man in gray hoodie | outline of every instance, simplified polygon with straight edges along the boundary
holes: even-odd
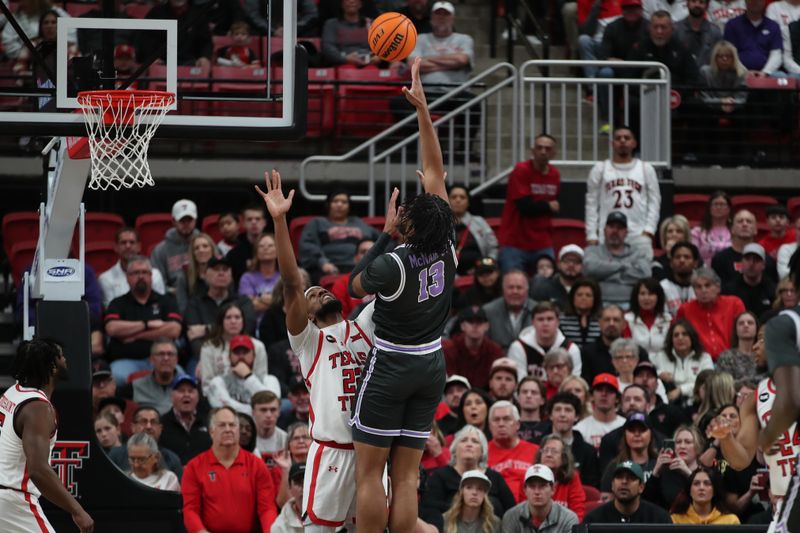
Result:
[[[604,230],[604,243],[586,247],[584,258],[584,274],[598,282],[601,288],[604,304],[616,304],[624,309],[628,308],[632,289],[637,280],[651,276],[650,261],[641,249],[635,249],[624,242],[627,235],[627,217],[623,212],[613,211],[608,214]]]
[[[165,239],[158,243],[153,250],[151,256],[152,265],[160,271],[165,281],[168,291],[174,293],[179,273],[183,272],[184,266],[188,264],[190,251],[189,246],[192,237],[200,232],[196,229],[198,214],[196,205],[193,201],[186,199],[180,199],[173,205],[172,210],[173,227],[166,231]]]

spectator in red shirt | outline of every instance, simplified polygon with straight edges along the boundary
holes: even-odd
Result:
[[[677,313],[676,320],[685,319],[690,322],[698,333],[702,345],[715,361],[721,352],[730,348],[732,334],[737,316],[745,311],[744,305],[738,297],[721,295],[721,280],[715,271],[704,267],[696,270],[692,278],[692,286],[696,296],[696,300],[689,301],[681,305]]]
[[[490,370],[494,361],[504,355],[501,347],[487,336],[489,325],[488,319],[483,309],[476,307],[467,307],[459,316],[460,331],[450,339],[445,339],[442,344],[446,362],[447,375],[455,374],[463,376],[474,386],[484,389],[488,388]]]
[[[348,288],[350,273],[347,273],[340,276],[335,282],[329,291],[342,303],[342,317],[349,317],[350,313],[364,301],[363,299],[352,298],[348,292]],[[354,257],[354,264],[358,264],[364,256],[374,244],[374,240],[367,238],[363,238],[357,244],[356,249],[356,253]]]
[[[789,214],[787,209],[782,205],[769,205],[765,209],[769,229],[769,233],[760,240],[758,242],[765,250],[768,255],[777,260],[778,249],[784,244],[794,243],[796,239],[795,228],[790,226]]]
[[[524,499],[523,488],[525,472],[534,462],[536,454],[539,449],[538,445],[521,440],[518,434],[520,428],[519,413],[518,408],[508,401],[502,400],[493,404],[489,412],[489,424],[492,437],[488,447],[488,466],[501,474],[518,503]]]
[[[577,516],[579,521],[583,520],[585,513],[586,494],[570,448],[560,436],[551,434],[543,438],[536,456],[536,464],[543,464],[549,467],[554,474],[555,480],[554,492],[552,498],[554,502],[558,503],[574,512]]]
[[[182,481],[184,524],[189,533],[207,532],[212,533],[251,533],[255,531],[269,532],[273,522],[277,519],[276,491],[271,478],[263,461],[254,454],[241,449],[239,443],[239,420],[234,410],[226,406],[212,412],[209,425],[212,442],[212,448],[194,458],[186,465]]]
[[[499,261],[503,274],[514,269],[533,270],[540,255],[554,257],[553,240],[550,232],[552,217],[558,213],[560,208],[557,199],[560,189],[560,174],[557,168],[549,164],[555,153],[556,140],[548,134],[540,134],[535,139],[531,149],[532,159],[517,163],[509,178],[505,204],[502,212],[501,225],[498,236],[501,247]]]

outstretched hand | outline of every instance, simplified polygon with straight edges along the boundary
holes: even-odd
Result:
[[[282,217],[290,210],[294,194],[294,189],[290,190],[288,197],[285,197],[281,189],[281,178],[279,172],[273,168],[271,178],[269,172],[265,172],[265,180],[267,192],[262,191],[259,186],[255,186],[256,191],[264,200],[268,210],[273,219]]]
[[[413,62],[411,68],[412,81],[411,88],[405,87],[402,88],[403,93],[408,101],[417,109],[427,108],[427,103],[420,76],[420,71],[421,57],[416,57]]]
[[[399,195],[399,190],[395,187],[392,192],[391,196],[388,203],[385,218],[385,222],[383,230],[384,233],[393,234],[396,228],[398,220],[402,214],[402,208],[397,208],[396,202]]]

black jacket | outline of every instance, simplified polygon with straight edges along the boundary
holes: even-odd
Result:
[[[454,495],[458,492],[461,478],[453,466],[446,466],[434,470],[427,479],[427,489],[419,507],[425,507],[443,513],[449,509],[452,504]],[[516,504],[515,499],[502,476],[488,467],[485,472],[492,484],[488,495],[496,515],[501,518],[505,512]]]
[[[212,443],[206,424],[206,413],[199,411],[189,433],[177,419],[173,410],[171,410],[161,417],[163,429],[159,440],[159,444],[177,453],[184,465],[195,456],[209,449]]]
[[[701,82],[698,66],[689,52],[674,38],[664,46],[658,47],[649,37],[639,42],[633,43],[626,59],[632,61],[649,61],[660,62],[666,65],[670,72],[672,86],[699,86]],[[642,76],[643,72],[639,68],[628,75],[632,77]]]

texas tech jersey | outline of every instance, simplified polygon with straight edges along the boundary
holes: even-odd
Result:
[[[777,442],[781,450],[775,455],[765,455],[765,460],[769,469],[770,481],[770,488],[773,494],[780,496],[786,495],[789,482],[797,467],[797,458],[800,451],[800,436],[797,432],[797,424],[795,421]],[[770,417],[775,397],[775,387],[771,378],[766,378],[759,383],[757,393],[757,413],[761,429],[765,427]]]
[[[355,401],[356,388],[365,362],[373,344],[373,327],[372,320],[374,302],[365,307],[356,320],[343,320],[336,324],[320,329],[309,320],[306,328],[298,335],[289,335],[289,343],[299,358],[301,370],[310,394],[310,407],[309,419],[311,437],[318,441],[334,441],[341,444],[352,443],[352,436],[349,424],[351,410]]]
[[[15,382],[0,398],[0,486],[20,491],[37,497],[40,496],[40,491],[29,479],[27,463],[22,444],[21,435],[17,434],[14,428],[14,420],[21,406],[32,401],[43,401],[52,407],[51,403],[44,392],[38,389],[24,387]],[[50,438],[50,457],[56,440],[56,428]]]

